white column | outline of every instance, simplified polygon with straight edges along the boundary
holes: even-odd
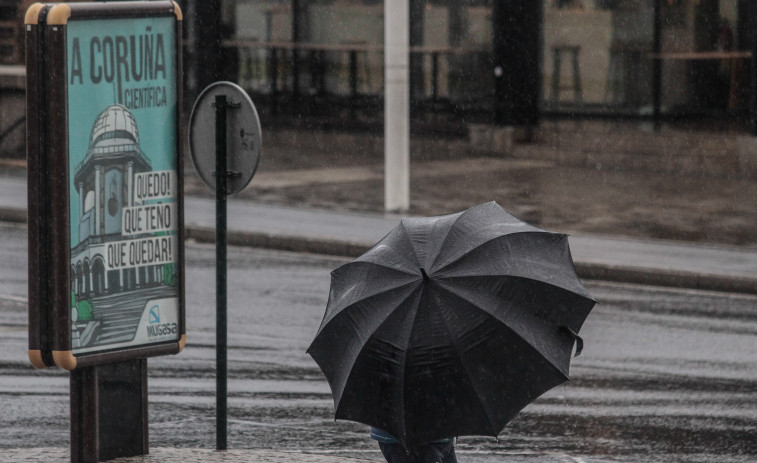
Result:
[[[409,193],[410,185],[409,148],[409,0],[385,0],[384,29],[385,91],[385,207],[386,211],[403,211],[408,209],[410,204]]]
[[[130,207],[134,206],[133,201],[133,170],[134,162],[130,160],[127,164],[127,195],[128,195],[127,199],[126,204]]]
[[[80,219],[80,222],[84,212],[85,200],[84,184],[80,181],[78,184],[78,190],[80,198],[79,205],[79,221]]]
[[[101,233],[100,229],[101,213],[101,201],[100,201],[102,185],[102,166],[96,166],[95,169],[95,235],[100,235]]]

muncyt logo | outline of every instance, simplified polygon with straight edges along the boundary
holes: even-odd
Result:
[[[149,338],[170,335],[176,335],[178,331],[178,323],[161,323],[160,310],[159,305],[154,305],[149,310],[147,333]]]
[[[159,324],[160,322],[160,307],[157,305],[155,305],[149,309],[149,324]]]

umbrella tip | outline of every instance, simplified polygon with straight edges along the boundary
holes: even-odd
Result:
[[[420,270],[424,281],[428,281],[429,279],[429,277],[427,273],[424,268],[421,267]]]

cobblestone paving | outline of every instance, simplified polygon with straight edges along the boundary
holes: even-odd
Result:
[[[336,463],[340,462],[347,463],[367,462],[371,460],[348,458],[342,456],[310,454],[304,452],[257,450],[229,450],[221,452],[208,449],[190,449],[156,448],[150,450],[150,455],[109,460],[113,463],[179,463],[202,462],[216,463],[249,462],[272,463]],[[57,448],[30,448],[26,449],[4,449],[0,455],[0,461],[10,463],[47,463],[66,462],[70,461],[69,449]]]
[[[109,463],[232,463],[241,462],[272,463],[350,463],[385,462],[379,451],[365,452],[365,456],[355,456],[349,457],[335,453],[328,454],[302,451],[246,450],[236,449],[220,452],[210,449],[170,448],[150,448],[150,455],[109,460]],[[467,450],[457,449],[458,460],[468,463],[487,463],[494,461],[505,463],[589,463],[581,458],[559,453],[519,451],[505,451],[499,452]],[[70,463],[69,448],[24,448],[22,449],[0,449],[0,463]],[[592,459],[590,463],[607,463],[606,460]],[[356,453],[346,450],[347,454]]]

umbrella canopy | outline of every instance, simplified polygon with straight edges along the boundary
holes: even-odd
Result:
[[[325,374],[333,394],[336,418],[360,422],[391,432],[407,449],[444,437],[467,435],[498,435],[508,421],[538,396],[567,380],[574,343],[582,344],[577,334],[595,303],[576,276],[566,235],[542,230],[517,219],[492,201],[452,215],[422,218],[407,218],[364,255],[332,272],[330,295],[323,321],[308,351]]]

